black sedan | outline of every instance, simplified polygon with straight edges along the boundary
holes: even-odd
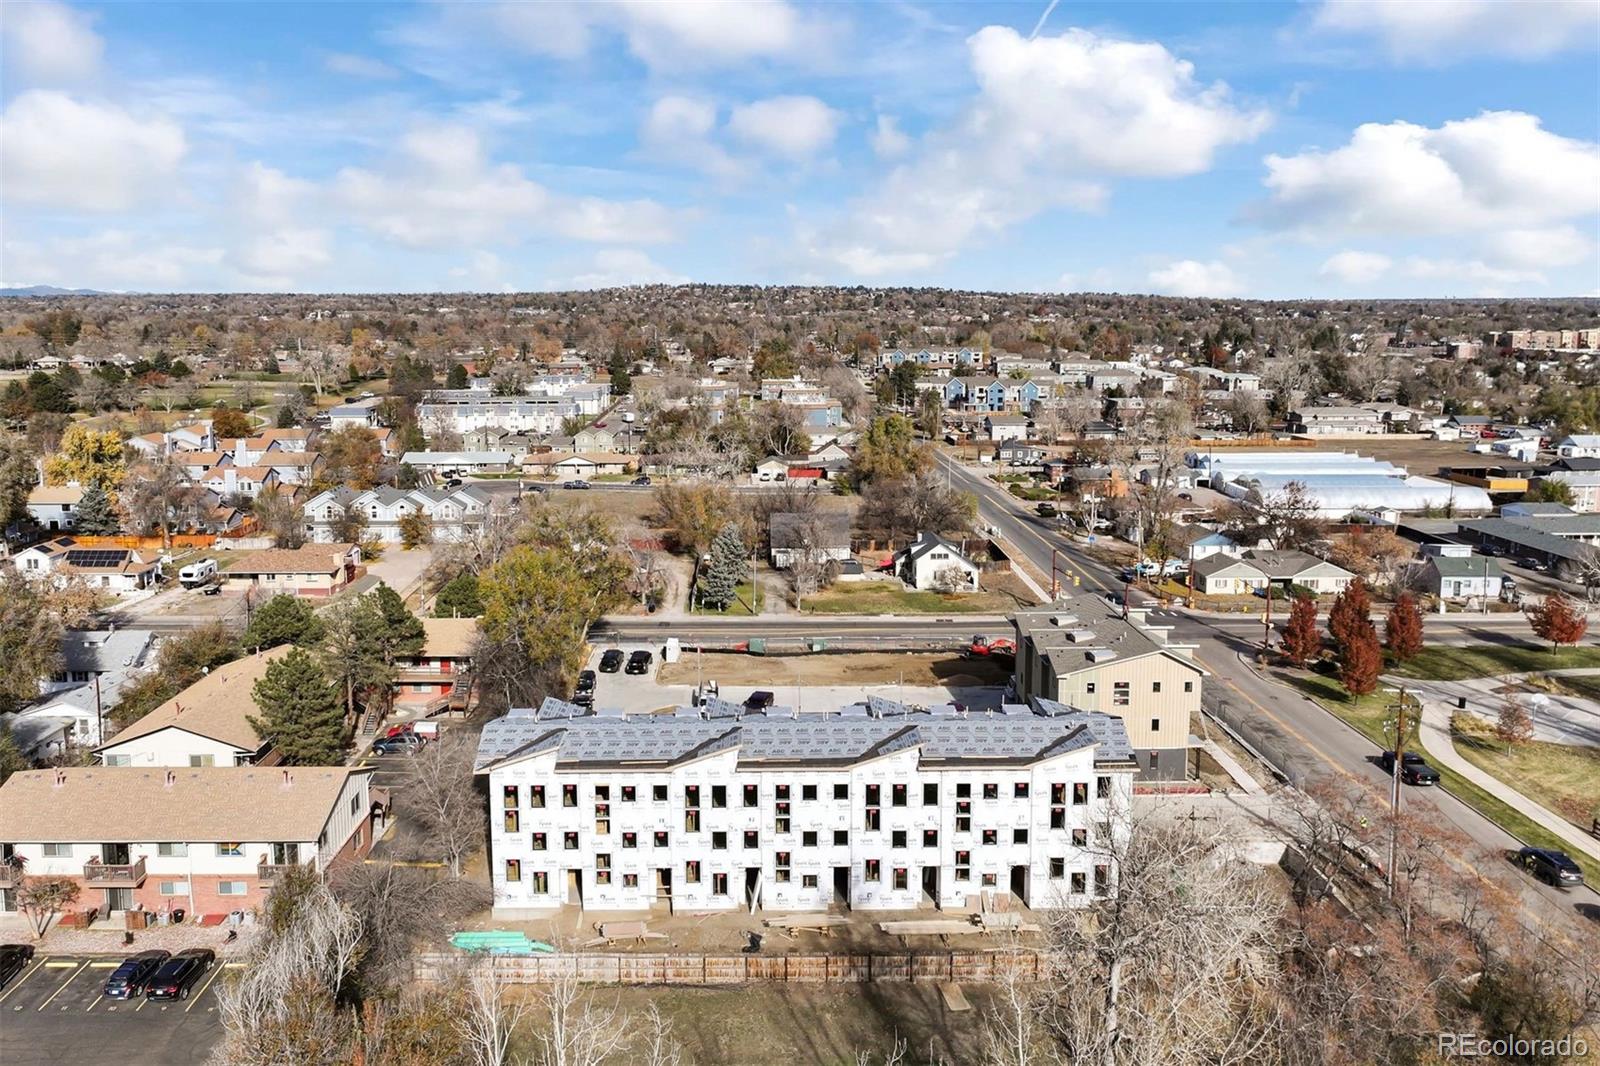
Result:
[[[592,670],[583,670],[579,674],[572,699],[573,703],[582,706],[592,705],[596,684],[596,673]]]
[[[624,657],[623,652],[619,649],[608,649],[602,654],[598,666],[599,672],[616,673],[623,667]]]
[[[2,988],[25,969],[34,956],[34,947],[28,944],[0,944],[0,988]]]
[[[1517,862],[1539,879],[1559,888],[1583,886],[1584,881],[1582,870],[1575,861],[1563,852],[1555,849],[1524,847],[1517,854]]]
[[[635,650],[629,657],[625,669],[626,674],[647,674],[650,670],[653,663],[653,654],[647,650]]]
[[[171,957],[171,953],[163,950],[148,950],[127,957],[112,973],[104,984],[103,993],[106,997],[116,999],[131,999],[144,993],[151,979],[161,966]]]
[[[150,978],[146,986],[145,995],[149,1000],[174,999],[187,999],[193,986],[214,965],[215,953],[209,949],[194,948],[178,952],[163,963]]]

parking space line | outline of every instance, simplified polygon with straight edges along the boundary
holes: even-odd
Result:
[[[120,965],[120,960],[106,960],[104,961],[91,961],[90,966],[94,968],[107,968],[114,969]]]
[[[191,1000],[189,1004],[185,1008],[185,1013],[192,1011],[202,998],[206,991],[222,972],[224,966],[214,966],[212,973],[200,990]]]
[[[60,993],[66,989],[78,975],[88,968],[88,964],[86,961],[66,979],[56,991],[39,1006],[36,1010],[41,1011],[45,1009]]]
[[[92,1011],[105,997],[103,992],[97,996],[96,999],[86,1008],[86,1012]]]
[[[134,1008],[134,1012],[141,1011],[151,1001],[147,996],[142,996],[138,1006]]]
[[[18,978],[15,984],[0,994],[0,1003],[2,1003],[13,994],[26,981],[34,975],[43,970],[48,956],[44,956],[32,968]]]

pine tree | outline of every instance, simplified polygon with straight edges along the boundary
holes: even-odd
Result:
[[[29,769],[31,765],[13,736],[10,726],[6,724],[0,724],[0,784],[4,783],[16,771]]]
[[[740,579],[744,571],[745,548],[737,527],[730,523],[717,535],[711,546],[710,557],[702,583],[702,603],[719,610],[726,610],[735,600]]]
[[[1559,590],[1547,596],[1543,603],[1529,612],[1530,625],[1535,633],[1552,644],[1552,654],[1560,644],[1574,644],[1584,636],[1587,630],[1587,620],[1576,608],[1572,601]]]
[[[295,596],[282,594],[275,596],[253,614],[249,625],[242,638],[243,647],[262,651],[285,644],[307,647],[318,643],[323,638],[325,627],[307,602]]]
[[[1369,594],[1363,581],[1358,577],[1351,581],[1344,591],[1337,596],[1329,614],[1328,629],[1336,647],[1342,647],[1348,644],[1360,628],[1372,629],[1370,618],[1371,606]]]
[[[78,505],[75,527],[77,532],[87,535],[104,535],[115,534],[120,531],[121,524],[108,493],[99,484],[92,484],[84,492]]]
[[[379,638],[384,650],[385,660],[392,664],[397,658],[413,655],[421,651],[425,642],[425,629],[420,619],[406,607],[398,593],[385,583],[380,583],[372,594],[382,620],[382,631]]]
[[[1420,653],[1423,647],[1423,619],[1415,598],[1409,593],[1401,593],[1385,620],[1385,646],[1398,662],[1406,662]]]
[[[1375,632],[1369,624],[1356,630],[1352,639],[1342,647],[1339,662],[1339,680],[1349,694],[1354,697],[1370,693],[1376,689],[1382,666],[1382,654]]]
[[[483,613],[478,577],[470,573],[463,573],[447,582],[440,588],[434,603],[434,617],[444,618],[461,617],[476,617]]]
[[[1318,657],[1321,651],[1322,640],[1317,625],[1317,608],[1315,600],[1307,595],[1293,599],[1283,641],[1283,649],[1286,655],[1295,666],[1303,667]]]
[[[261,735],[270,738],[285,764],[307,766],[337,765],[342,761],[345,745],[345,725],[338,695],[328,681],[316,659],[304,649],[296,648],[273,662],[253,687],[253,696],[262,713],[260,717],[249,716],[250,725]]]
[[[468,387],[468,375],[465,367],[457,362],[450,367],[447,376],[446,388],[453,390],[464,389]]]
[[[631,391],[631,375],[628,361],[625,354],[619,347],[612,355],[608,367],[611,391],[614,396],[625,396]]]

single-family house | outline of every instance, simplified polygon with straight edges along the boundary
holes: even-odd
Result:
[[[1267,586],[1268,576],[1252,563],[1244,559],[1219,552],[1197,559],[1191,568],[1192,582],[1195,591],[1204,595],[1246,595]]]
[[[752,483],[768,483],[785,481],[790,464],[785,458],[773,456],[757,463],[751,476]]]
[[[12,556],[12,564],[25,576],[50,580],[59,588],[74,580],[81,581],[91,587],[119,596],[139,592],[155,587],[161,577],[161,565],[158,559],[147,559],[137,550],[125,548],[85,547],[72,538],[64,536],[20,550]]]
[[[93,753],[103,766],[200,766],[273,765],[279,760],[270,737],[263,736],[250,721],[263,713],[254,700],[253,689],[272,663],[293,650],[286,644],[222,664],[97,747]]]
[[[1022,441],[1028,438],[1030,425],[1027,415],[1017,414],[993,413],[984,418],[984,428],[988,439],[995,442],[1012,441]]]
[[[131,629],[67,630],[61,636],[59,666],[55,673],[41,683],[42,693],[50,693],[92,684],[110,674],[142,669],[150,659],[156,635],[150,630]]]
[[[1555,454],[1562,459],[1585,458],[1600,458],[1600,434],[1576,434],[1564,437],[1555,444]]]
[[[41,529],[49,531],[66,531],[75,529],[78,509],[86,488],[76,485],[52,486],[39,485],[29,492],[25,509]]]
[[[266,595],[283,594],[316,598],[331,596],[356,579],[360,565],[360,548],[350,543],[312,544],[293,549],[269,549],[253,553],[220,573],[224,587],[233,589],[246,588],[256,590]]]
[[[1298,585],[1319,594],[1335,594],[1343,591],[1356,575],[1336,565],[1302,551],[1257,549],[1245,552],[1243,558],[1258,569],[1273,585]]]
[[[910,544],[893,555],[893,571],[910,587],[920,590],[963,591],[977,591],[980,581],[980,567],[965,557],[957,547],[936,534],[924,531]]]
[[[1416,587],[1443,600],[1454,601],[1469,599],[1497,599],[1505,578],[1497,560],[1476,554],[1468,544],[1425,544],[1422,548],[1423,555],[1415,570]]]
[[[808,558],[814,562],[829,560],[842,562],[851,558],[850,516],[845,512],[827,512],[804,514],[778,511],[769,517],[769,539],[772,564],[776,569],[787,569]]]
[[[1188,558],[1197,561],[1216,555],[1241,556],[1244,550],[1240,545],[1227,535],[1218,531],[1208,531],[1192,539],[1189,545]]]

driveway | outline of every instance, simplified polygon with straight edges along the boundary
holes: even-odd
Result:
[[[368,582],[364,579],[356,584],[357,591],[366,592],[380,581],[387,584],[406,599],[419,584],[434,559],[432,546],[423,546],[407,551],[397,544],[387,546],[381,559],[366,564]]]

